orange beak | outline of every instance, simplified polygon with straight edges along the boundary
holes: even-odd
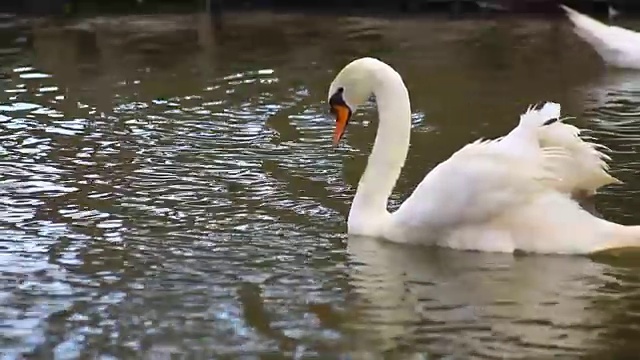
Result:
[[[332,105],[332,111],[336,117],[336,123],[333,138],[333,142],[334,146],[338,144],[344,134],[349,120],[351,116],[351,111],[348,106],[342,105]]]

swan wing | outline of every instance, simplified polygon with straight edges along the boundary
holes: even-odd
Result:
[[[396,241],[412,243],[431,243],[458,249],[503,252],[512,252],[516,250],[539,253],[581,254],[628,246],[640,247],[640,227],[619,225],[594,216],[585,210],[567,194],[557,190],[558,180],[551,164],[557,164],[560,159],[570,155],[562,148],[542,148],[540,161],[522,161],[519,156],[513,156],[498,145],[500,140],[480,141],[465,146],[431,171],[418,186],[413,193],[392,216],[392,225],[386,237]]]
[[[465,146],[431,171],[418,186],[414,192],[396,212],[395,217],[406,223],[428,219],[430,227],[453,226],[469,221],[485,221],[512,205],[522,204],[536,194],[547,188],[570,193],[579,186],[595,184],[599,185],[605,181],[598,178],[606,165],[594,145],[587,143],[578,137],[578,129],[560,121],[560,104],[547,102],[539,109],[530,107],[520,117],[519,124],[505,136],[496,140],[484,141],[480,140]],[[583,179],[584,174],[590,175],[591,181]],[[572,170],[579,172],[573,175]]]
[[[555,188],[559,191],[582,197],[592,195],[602,186],[621,182],[608,173],[608,165],[606,161],[611,159],[602,150],[609,150],[604,146],[590,141],[588,137],[582,135],[580,129],[572,125],[565,123],[561,117],[561,105],[553,102],[547,102],[539,109],[529,108],[520,118],[520,123],[496,145],[502,148],[513,156],[519,156],[522,161],[532,161],[539,160],[543,150],[560,152],[564,156],[548,157],[544,159],[546,168],[553,172],[556,179]]]
[[[521,115],[519,124],[505,136],[491,143],[491,151],[496,154],[508,154],[510,158],[516,158],[520,161],[542,167],[553,174],[552,186],[558,191],[570,194],[575,197],[582,198],[594,195],[600,187],[621,182],[608,173],[609,167],[607,162],[611,158],[602,151],[609,150],[606,146],[590,141],[592,138],[582,135],[582,130],[570,124],[565,123],[561,117],[561,105],[553,102],[548,102],[538,109],[530,107]],[[558,156],[547,156],[552,153]]]
[[[540,148],[559,148],[566,155],[547,159],[550,163],[546,167],[553,169],[557,183],[557,190],[575,195],[592,195],[602,186],[622,183],[607,172],[609,167],[606,161],[611,159],[601,150],[609,150],[603,145],[588,141],[588,137],[581,136],[581,130],[573,125],[559,121],[550,125],[537,128]]]
[[[515,156],[499,146],[500,140],[484,141],[480,140],[463,147],[446,160],[432,169],[409,197],[393,215],[395,221],[409,227],[427,227],[431,229],[444,229],[472,223],[485,222],[512,208],[529,202],[539,194],[554,186],[557,180],[552,172],[545,168],[545,159],[564,155],[550,150],[541,151],[539,160],[521,161],[520,156]]]

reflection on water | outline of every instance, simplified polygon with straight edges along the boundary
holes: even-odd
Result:
[[[637,74],[605,71],[594,54],[579,42],[565,23],[515,19],[447,21],[432,18],[398,20],[253,14],[229,15],[220,31],[198,15],[103,17],[64,23],[25,21],[1,30],[0,60],[0,351],[13,359],[20,354],[41,358],[116,357],[190,354],[206,358],[222,355],[308,357],[347,354],[356,359],[379,352],[423,358],[426,354],[499,358],[519,357],[628,355],[638,353],[638,267],[615,260],[557,257],[522,257],[407,248],[366,239],[346,239],[344,219],[375,134],[375,110],[370,107],[355,117],[341,149],[332,148],[332,122],[326,118],[326,88],[336,70],[356,56],[371,55],[383,58],[403,73],[412,96],[414,127],[411,153],[393,202],[401,201],[432,166],[473,138],[503,135],[528,104],[543,100],[559,101],[612,150],[614,173],[628,183],[605,191],[598,204],[603,215],[629,223],[639,222],[637,168]]]
[[[411,344],[420,344],[434,354],[465,357],[469,355],[492,358],[514,357],[525,349],[529,357],[546,358],[554,355],[575,356],[588,351],[596,351],[603,344],[615,340],[616,325],[602,330],[602,324],[610,321],[611,314],[607,308],[625,301],[624,292],[610,290],[620,285],[617,275],[626,271],[615,270],[586,258],[539,256],[514,257],[510,255],[418,249],[362,238],[349,238],[348,252],[354,259],[352,278],[360,299],[357,307],[359,316],[365,317],[370,321],[363,325],[358,318],[353,325],[369,335],[367,340],[388,349],[413,352]],[[637,266],[628,270],[637,271]]]

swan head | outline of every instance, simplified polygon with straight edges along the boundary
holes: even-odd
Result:
[[[328,100],[332,112],[335,116],[336,125],[334,130],[333,141],[334,145],[338,144],[344,134],[348,124],[352,116],[356,111],[358,107],[366,102],[373,93],[375,82],[376,69],[385,64],[379,60],[368,57],[363,57],[355,60],[346,65],[337,75],[329,87]]]

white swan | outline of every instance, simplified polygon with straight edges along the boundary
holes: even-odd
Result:
[[[610,26],[570,8],[564,5],[560,5],[566,12],[574,27],[574,31],[578,36],[591,45],[604,61],[611,66],[630,69],[640,69],[640,33],[617,26]]]
[[[459,249],[504,252],[520,251],[546,253],[583,254],[624,247],[640,247],[640,226],[623,226],[597,217],[582,209],[572,195],[579,193],[593,194],[601,186],[619,182],[607,173],[606,156],[598,150],[598,145],[587,142],[579,137],[579,129],[560,120],[560,105],[548,102],[540,110],[530,109],[520,117],[520,123],[505,137],[494,140],[479,140],[465,146],[431,170],[406,201],[392,214],[387,209],[388,199],[401,172],[409,147],[411,126],[409,94],[401,77],[392,67],[375,58],[360,58],[345,66],[330,85],[329,102],[336,117],[334,145],[340,141],[353,112],[373,94],[376,98],[379,115],[377,136],[366,168],[360,180],[348,217],[348,234],[385,238],[396,242],[443,246]]]

